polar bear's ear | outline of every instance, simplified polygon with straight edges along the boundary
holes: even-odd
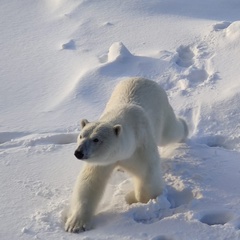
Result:
[[[81,121],[81,125],[83,129],[89,122],[87,119],[86,119],[82,119]]]
[[[121,134],[122,126],[120,125],[115,125],[114,128],[114,134],[115,132],[116,136],[119,136],[120,132]]]

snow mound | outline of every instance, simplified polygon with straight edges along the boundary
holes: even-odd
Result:
[[[76,45],[74,40],[72,38],[70,41],[62,45],[62,49],[75,50],[76,49]]]
[[[69,111],[72,114],[76,114],[79,120],[79,113],[74,111],[74,108],[78,109],[79,105],[85,104],[85,108],[83,108],[81,113],[82,117],[89,115],[94,111],[97,116],[103,109],[98,106],[98,99],[100,99],[104,102],[106,102],[110,95],[114,87],[119,80],[128,77],[133,77],[138,76],[148,78],[150,79],[157,78],[161,81],[162,75],[168,68],[170,63],[168,61],[171,56],[171,53],[165,53],[155,56],[142,56],[134,55],[120,42],[116,42],[110,46],[107,56],[102,56],[99,63],[84,70],[80,77],[66,84],[63,92],[54,100],[55,104],[49,107],[47,111],[58,110],[61,112],[65,108],[64,115]],[[91,106],[91,111],[89,111],[87,106]]]
[[[239,40],[240,36],[240,21],[238,21],[231,23],[226,29],[226,33],[227,37],[228,37],[233,40]]]
[[[119,42],[114,42],[109,49],[108,56],[108,60],[109,62],[116,61],[123,61],[128,59],[126,58],[131,58],[132,56],[132,55],[129,51],[124,45],[123,43]]]

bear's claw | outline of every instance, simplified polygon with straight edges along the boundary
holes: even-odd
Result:
[[[68,232],[77,233],[85,231],[90,229],[90,225],[86,223],[82,222],[84,221],[78,220],[80,219],[75,217],[72,217],[68,218],[68,219],[65,224],[65,231]]]
[[[79,233],[85,231],[86,231],[86,229],[85,225],[79,224],[75,225],[71,225],[67,223],[65,225],[65,230],[66,232]]]

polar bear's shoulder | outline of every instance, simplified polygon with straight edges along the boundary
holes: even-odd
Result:
[[[135,77],[131,78],[130,78],[120,81],[113,91],[111,96],[107,105],[107,108],[111,106],[112,107],[117,105],[118,104],[133,103],[148,109],[152,107],[157,103],[158,104],[162,102],[164,104],[168,104],[168,99],[165,91],[155,82],[144,78]]]

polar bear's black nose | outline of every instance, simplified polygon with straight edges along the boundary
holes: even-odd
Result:
[[[80,151],[76,150],[74,154],[77,159],[83,159],[84,157],[84,155],[82,151]]]

